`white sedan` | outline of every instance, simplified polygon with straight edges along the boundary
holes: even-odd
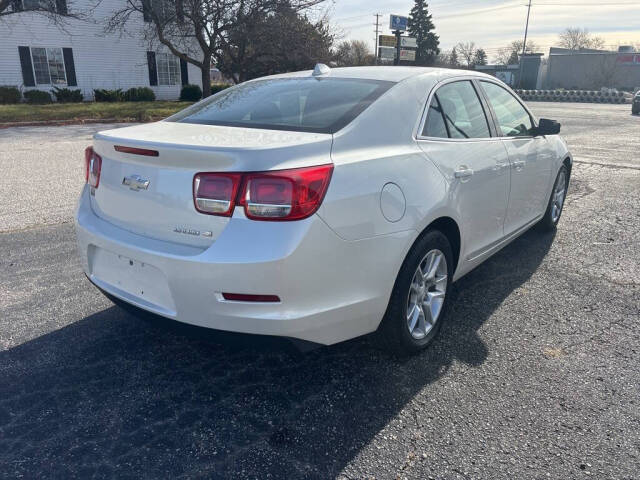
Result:
[[[508,87],[493,77],[469,71],[405,67],[370,67],[331,69],[319,64],[315,70],[273,76],[244,83],[204,100],[160,122],[100,132],[86,152],[86,183],[78,203],[76,219],[77,238],[84,271],[92,283],[117,302],[182,322],[221,330],[290,337],[328,345],[375,331],[397,352],[417,352],[433,339],[446,315],[450,285],[534,225],[553,230],[560,219],[573,161],[555,121],[536,118]]]

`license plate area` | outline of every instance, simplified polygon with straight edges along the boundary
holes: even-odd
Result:
[[[91,268],[91,276],[103,283],[115,287],[114,293],[119,294],[126,293],[134,301],[138,300],[141,305],[155,307],[159,310],[175,311],[175,306],[168,286],[168,282],[163,272],[151,264],[97,247],[93,247],[90,252],[89,257]]]

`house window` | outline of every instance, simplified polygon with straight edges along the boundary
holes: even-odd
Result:
[[[181,80],[178,58],[169,53],[157,53],[156,58],[158,78],[158,85],[179,85]]]
[[[32,47],[31,53],[36,84],[41,85],[59,85],[67,83],[62,48],[48,48]]]
[[[53,12],[65,15],[67,14],[66,0],[12,0],[11,4],[14,12],[27,11],[33,10]]]
[[[22,0],[24,10],[49,10],[53,7],[45,0]]]

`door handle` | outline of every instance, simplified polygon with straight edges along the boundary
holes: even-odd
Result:
[[[459,169],[454,172],[454,177],[457,178],[466,178],[471,177],[474,173],[475,172],[471,169],[466,167],[460,167]]]
[[[519,161],[516,161],[512,162],[512,167],[516,169],[517,170],[521,170],[525,167],[525,163],[527,163],[523,160]]]

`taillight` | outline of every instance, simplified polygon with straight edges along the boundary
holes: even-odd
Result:
[[[225,216],[231,216],[236,203],[244,208],[247,218],[258,220],[281,221],[297,220],[306,218],[315,213],[320,206],[328,187],[334,165],[329,164],[320,166],[267,172],[245,173],[199,173],[194,178],[194,202],[197,210],[202,213]]]
[[[235,201],[241,180],[242,174],[210,173],[200,173],[195,175],[193,185],[194,202],[196,210],[202,213],[223,216],[232,216]]]
[[[85,180],[91,187],[98,188],[100,179],[102,158],[99,155],[95,153],[94,148],[90,146],[85,149]]]
[[[242,193],[238,203],[244,206],[246,216],[251,219],[266,220],[296,220],[306,218],[315,213],[321,204],[330,181],[333,165],[322,165],[322,166],[278,171],[246,174]]]

